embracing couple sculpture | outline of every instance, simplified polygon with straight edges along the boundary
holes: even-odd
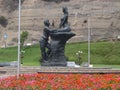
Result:
[[[67,40],[71,38],[71,37],[75,35],[75,34],[71,32],[71,29],[68,23],[68,9],[67,7],[63,7],[63,11],[64,15],[61,19],[61,21],[58,29],[52,29],[52,31],[49,27],[50,25],[49,20],[45,20],[44,23],[45,26],[43,31],[43,35],[40,40],[40,45],[42,59],[41,57],[41,64],[44,66],[66,66],[66,58],[64,54],[64,50],[65,46]],[[51,37],[51,41],[52,42],[48,43],[49,39],[50,36]]]

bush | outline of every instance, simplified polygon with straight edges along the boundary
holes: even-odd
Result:
[[[4,16],[0,16],[0,25],[4,27],[6,27],[8,23],[8,21]]]
[[[23,31],[21,34],[20,42],[21,44],[21,48],[23,48],[24,43],[28,36],[28,32],[27,31]]]

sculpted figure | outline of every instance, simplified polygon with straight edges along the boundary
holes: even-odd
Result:
[[[60,22],[59,29],[56,31],[61,32],[70,32],[71,31],[70,27],[68,23],[68,8],[67,7],[63,7],[63,11],[64,15],[61,19],[61,24]]]
[[[44,23],[45,26],[43,31],[43,35],[40,40],[40,46],[42,58],[42,61],[47,61],[47,57],[48,57],[51,51],[50,44],[48,42],[50,33],[49,24],[50,26],[49,20],[45,20]],[[48,49],[48,51],[45,50]]]
[[[59,28],[60,28],[64,27],[68,25],[68,8],[67,7],[63,7],[63,11],[64,15],[61,19],[61,24],[60,22]]]

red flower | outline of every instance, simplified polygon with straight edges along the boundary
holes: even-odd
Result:
[[[105,90],[109,89],[113,90],[120,89],[120,74],[91,74],[93,75],[87,74],[23,74],[21,75],[20,76],[18,80],[16,76],[14,76],[6,78],[0,79],[0,89],[4,89],[7,90],[11,89],[12,90],[12,89],[19,90],[49,90],[47,89],[52,90],[59,90],[57,89],[64,90],[69,90],[73,89],[78,90],[90,90],[107,89]]]

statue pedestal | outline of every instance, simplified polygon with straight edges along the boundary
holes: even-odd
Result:
[[[51,43],[51,51],[50,55],[47,60],[48,61],[42,62],[41,61],[41,65],[44,66],[66,66],[67,64],[67,59],[64,54],[65,46],[67,40],[74,36],[75,36],[75,34],[71,32],[58,32],[50,34],[51,40],[50,45]]]

